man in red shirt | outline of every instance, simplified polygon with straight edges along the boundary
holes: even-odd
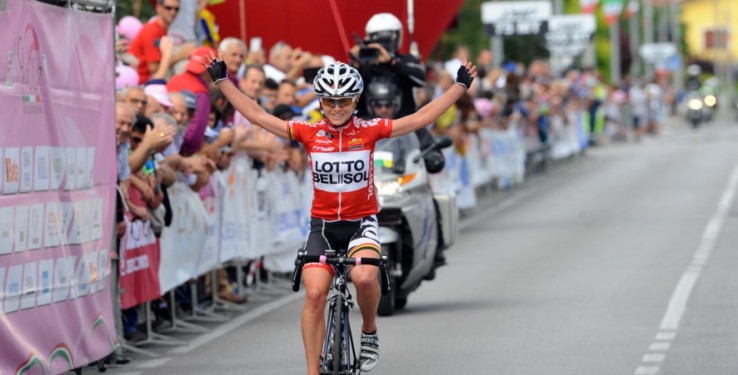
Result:
[[[210,47],[203,46],[198,48],[193,51],[189,61],[185,68],[185,72],[175,75],[167,84],[167,88],[168,92],[179,92],[187,90],[195,94],[197,98],[197,103],[194,115],[186,131],[184,141],[181,147],[180,152],[184,155],[190,155],[196,153],[201,147],[204,142],[204,134],[208,124],[208,120],[210,113],[209,85],[207,80],[208,76],[206,69],[202,64],[203,57],[208,56],[215,55],[215,50]]]
[[[138,68],[139,80],[139,84],[146,83],[155,72],[159,69],[162,56],[159,45],[161,38],[165,36],[170,25],[179,10],[180,0],[157,0],[156,11],[157,15],[155,19],[145,24],[134,40],[130,43],[129,53],[138,58],[139,62]],[[189,56],[192,51],[193,47],[189,46],[184,46],[170,59],[169,64],[171,65]]]

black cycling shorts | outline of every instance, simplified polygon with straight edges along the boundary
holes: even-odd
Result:
[[[348,251],[348,255],[351,256],[359,250],[373,250],[381,255],[381,246],[379,240],[378,222],[375,214],[358,220],[344,221],[329,221],[317,218],[311,218],[310,223],[310,231],[304,247],[306,254],[319,256],[324,255],[326,250],[336,250],[338,254]]]

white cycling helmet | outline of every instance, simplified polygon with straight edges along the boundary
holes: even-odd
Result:
[[[367,23],[365,29],[367,39],[372,42],[376,42],[381,44],[391,53],[395,53],[401,45],[402,41],[402,24],[397,17],[390,13],[378,13],[371,17]]]
[[[324,67],[319,70],[313,82],[313,86],[315,94],[320,97],[355,97],[360,96],[363,90],[363,81],[358,71],[352,67],[342,62],[335,62]]]

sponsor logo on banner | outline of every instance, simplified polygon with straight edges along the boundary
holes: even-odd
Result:
[[[80,148],[76,148],[76,169],[77,167],[75,188],[79,190],[85,189],[88,186],[86,186],[88,174],[87,173],[87,149],[83,147],[78,147]]]
[[[64,161],[65,152],[63,148],[59,147],[51,147],[50,150],[51,167],[50,180],[50,190],[56,191],[60,188],[64,178],[65,168],[65,159]]]
[[[87,148],[87,164],[86,166],[87,170],[87,174],[85,177],[86,180],[85,185],[88,188],[92,188],[94,184],[93,182],[94,178],[94,172],[95,150],[94,146]]]
[[[11,313],[16,311],[19,309],[22,281],[23,265],[16,265],[9,268],[7,272],[7,278],[5,284],[5,298],[3,310],[5,314]]]
[[[312,163],[313,181],[317,189],[330,192],[349,192],[358,190],[367,187],[369,178],[370,160],[370,153],[367,149],[366,151],[357,151],[337,153],[312,153]]]
[[[28,226],[28,250],[38,249],[42,247],[43,232],[44,218],[44,203],[39,203],[37,204],[31,205],[29,213]]]
[[[31,191],[33,186],[33,147],[23,147],[21,151],[21,170],[20,193],[26,193]]]
[[[15,210],[15,247],[14,252],[20,252],[27,250],[28,234],[28,228],[29,206],[23,205],[21,206],[17,206]]]
[[[36,147],[35,164],[35,174],[34,191],[45,191],[49,189],[51,176],[50,175],[50,151],[49,147]]]
[[[36,262],[33,262],[25,264],[24,268],[23,285],[21,301],[21,309],[29,309],[35,307],[36,303],[36,295],[37,279],[36,270],[37,266]]]
[[[50,202],[46,204],[45,226],[44,247],[55,247],[62,244],[62,219],[60,207],[58,202]]]
[[[52,285],[53,259],[47,259],[39,262],[39,286],[37,298],[37,305],[41,306],[44,305],[50,304],[52,300]]]
[[[66,174],[65,179],[65,190],[75,190],[76,174],[76,153],[74,148],[65,148],[65,156],[66,166],[65,170]]]
[[[71,267],[76,261],[76,256],[57,258],[54,270],[54,279],[53,302],[59,302],[67,300],[69,298],[70,280],[70,275],[72,274]]]
[[[3,194],[14,194],[18,192],[21,178],[20,173],[20,148],[6,148],[3,159],[4,168],[3,185]]]
[[[0,255],[4,254],[8,254],[13,251],[14,243],[14,206],[8,207],[0,207]]]

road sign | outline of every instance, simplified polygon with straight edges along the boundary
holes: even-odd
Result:
[[[596,28],[596,23],[595,16],[591,14],[581,15],[561,15],[553,16],[548,19],[548,25],[546,34],[544,36],[547,47],[553,56],[577,56],[582,53],[591,40]]]
[[[677,47],[672,43],[653,43],[649,44],[643,44],[640,48],[639,52],[641,57],[649,64],[662,65],[668,62],[673,56],[677,54]]]
[[[545,31],[545,20],[552,15],[552,5],[550,1],[516,1],[514,2],[486,2],[482,4],[482,21],[485,25],[485,33],[489,36],[500,36],[523,35],[537,34]]]

